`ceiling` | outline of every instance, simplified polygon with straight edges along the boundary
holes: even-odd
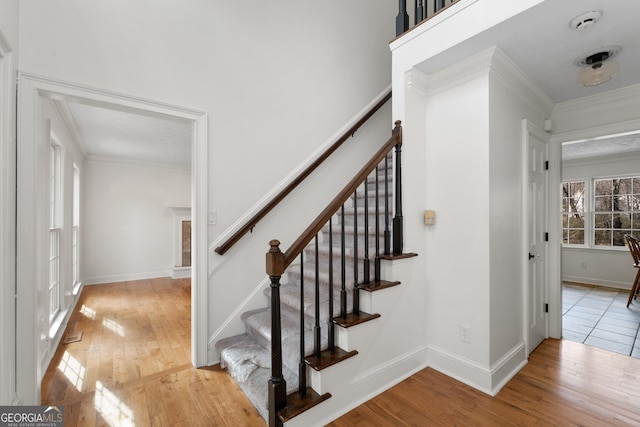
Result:
[[[640,14],[640,0],[547,0],[523,13],[499,24],[462,43],[429,59],[417,67],[428,74],[445,68],[477,52],[496,46],[505,52],[555,103],[559,103],[640,83],[640,36],[638,21]],[[611,46],[618,46],[623,48],[614,59],[618,62],[619,73],[609,82],[594,87],[584,87],[578,83],[579,68],[575,63],[579,58]],[[563,159],[575,159],[635,152],[640,154],[640,138],[636,135],[618,138],[583,141],[563,147]],[[601,16],[594,25],[584,30],[574,30],[569,23],[577,16],[593,10],[601,11]]]
[[[640,14],[640,0],[546,0],[540,4],[428,60],[417,67],[428,73],[444,68],[472,54],[493,46],[498,46],[517,64],[557,103],[640,83],[640,36],[638,30],[638,18]],[[149,115],[144,112],[124,111],[106,106],[91,105],[74,100],[66,102],[88,158],[109,158],[165,164],[185,168],[191,165],[191,126],[189,122]],[[609,46],[620,46],[622,49],[615,59],[619,65],[619,73],[614,79],[602,85],[586,88],[578,84],[579,67],[574,62],[587,54]],[[573,159],[640,151],[640,138],[636,135],[608,140],[602,139],[569,144],[563,150],[566,159]],[[569,23],[575,17],[590,10],[599,10],[602,14],[596,24],[585,30],[574,30]]]
[[[191,133],[192,125],[189,121],[166,117],[162,117],[157,114],[152,115],[148,112],[125,110],[70,101],[66,101],[66,106],[74,121],[78,131],[83,149],[90,159],[94,158],[151,163],[189,169],[191,164]]]

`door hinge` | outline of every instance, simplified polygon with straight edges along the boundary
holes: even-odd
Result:
[[[545,232],[544,238],[545,242],[548,242],[549,240],[549,233],[547,232]]]
[[[549,161],[547,161],[549,160],[545,161],[545,170],[549,170]]]
[[[545,313],[548,313],[549,311],[549,307],[548,303],[545,303]]]

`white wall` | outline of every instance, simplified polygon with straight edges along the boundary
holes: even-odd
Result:
[[[16,175],[15,155],[16,151],[15,128],[16,118],[14,80],[17,66],[18,38],[18,0],[0,2],[0,204],[2,208],[0,212],[0,379],[0,405],[8,405],[16,402],[15,339],[15,284],[15,210],[16,202],[15,195]]]
[[[392,45],[394,57],[393,81],[395,117],[405,120],[406,149],[405,188],[411,196],[404,199],[415,210],[416,220],[407,221],[407,237],[422,247],[410,247],[425,257],[426,315],[429,365],[489,393],[495,393],[526,362],[523,305],[524,276],[522,191],[523,187],[522,119],[526,118],[542,127],[544,116],[551,113],[552,103],[500,50],[488,50],[427,76],[412,66],[437,53],[429,50],[428,41],[442,32],[442,39],[453,35],[444,21],[425,31],[424,47],[417,34],[410,45]],[[436,210],[436,225],[425,228],[421,222],[419,208]],[[470,329],[469,343],[460,339],[460,325]],[[421,201],[413,199],[422,193]]]
[[[562,274],[564,280],[628,289],[632,286],[636,271],[631,266],[633,261],[627,247],[606,249],[600,248],[586,248],[564,247],[562,251]],[[567,161],[563,163],[562,174],[562,180],[584,180],[589,181],[593,178],[624,176],[640,176],[640,155],[628,155],[619,157],[609,157],[581,160]]]
[[[526,283],[523,283],[523,272],[527,276],[528,266],[522,247],[528,244],[525,240],[524,220],[528,216],[522,211],[525,186],[523,182],[526,167],[523,163],[523,118],[542,130],[545,117],[550,114],[552,102],[525,73],[521,71],[501,50],[496,50],[492,59],[492,70],[489,85],[490,108],[489,187],[490,221],[490,338],[490,365],[495,366],[500,359],[511,352],[527,339],[522,333],[525,321],[522,304]]]
[[[21,5],[20,26],[24,47],[20,65],[25,72],[205,111],[210,115],[210,207],[217,210],[217,226],[210,229],[210,242],[220,235],[293,169],[390,83],[390,57],[387,42],[393,38],[396,3],[359,0],[346,3],[336,0],[309,3],[292,0],[277,3],[254,0],[239,2],[190,0],[178,2],[158,2],[154,0],[94,2],[37,0]],[[237,176],[240,169],[243,179],[229,179]]]
[[[168,207],[191,207],[191,174],[189,170],[173,169],[159,166],[123,163],[107,161],[89,160],[86,165],[82,189],[82,248],[83,283],[92,284],[169,276],[174,263],[174,252],[173,216]]]
[[[242,256],[248,261],[239,266],[212,252],[220,240],[234,231],[239,219],[254,212],[267,196],[291,179],[290,174],[314,156],[317,149],[328,141],[390,84],[390,55],[387,44],[394,36],[397,3],[370,0],[310,2],[287,0],[275,3],[255,0],[240,2],[187,0],[179,2],[131,1],[87,2],[72,0],[38,0],[20,4],[20,34],[23,45],[19,68],[24,72],[57,80],[201,111],[208,114],[209,167],[207,204],[217,215],[217,224],[209,227],[207,239],[211,246],[208,290],[210,300],[223,301],[222,297],[229,294],[245,296],[236,283],[253,289],[264,276],[264,255],[270,237]],[[227,276],[234,277],[234,282],[220,280],[212,271],[218,269],[234,268]],[[308,192],[295,206],[304,206],[318,193]],[[213,319],[217,314],[208,306],[203,317]],[[241,281],[246,273],[250,278],[247,284]],[[210,324],[209,337],[217,330]]]

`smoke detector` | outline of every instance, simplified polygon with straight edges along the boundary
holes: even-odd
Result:
[[[569,24],[572,29],[577,30],[586,30],[594,26],[603,14],[600,10],[592,10],[581,14],[572,19]]]

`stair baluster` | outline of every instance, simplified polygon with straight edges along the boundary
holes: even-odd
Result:
[[[416,25],[420,23],[424,18],[424,10],[423,1],[421,0],[416,0],[416,4],[414,12],[414,22]]]
[[[384,205],[385,226],[384,235],[384,255],[391,255],[391,234],[389,226],[389,219],[390,215],[389,208],[389,190],[388,173],[389,175],[388,160],[389,156],[386,156],[384,160],[385,178],[385,193],[386,195]]]
[[[364,189],[364,250],[363,273],[363,283],[368,285],[370,282],[370,270],[369,247],[368,237],[369,235],[369,223],[368,219],[369,213],[368,199],[369,195],[368,190],[368,176],[365,180]]]
[[[328,348],[332,353],[335,349],[335,325],[332,320],[334,316],[333,303],[334,293],[333,288],[334,282],[333,273],[334,275],[333,262],[333,233],[332,218],[329,221],[329,262],[328,266],[329,272],[329,302],[328,311],[329,311],[327,328],[328,326]]]
[[[376,167],[375,182],[375,248],[374,271],[374,282],[379,284],[380,280],[380,226],[379,217],[380,213],[379,204],[379,178],[378,167]]]
[[[316,233],[315,240],[315,314],[314,337],[314,355],[319,358],[321,351],[321,337],[320,314],[320,284],[319,261],[319,249],[318,236]]]
[[[439,11],[445,7],[445,0],[435,0],[434,3],[434,13],[438,12]]]
[[[402,134],[401,121],[395,121],[396,126],[393,131],[393,135],[399,135],[399,141],[396,145],[396,153],[395,182],[395,216],[393,220],[393,254],[401,254],[403,250],[403,227],[402,204],[401,158]]]
[[[352,293],[353,297],[352,306],[352,310],[354,314],[359,314],[359,294],[358,273],[359,269],[358,246],[358,216],[357,189],[356,189],[353,196],[354,212],[354,244],[353,248],[354,270],[354,277]]]
[[[341,208],[341,280],[340,303],[340,315],[343,319],[347,317],[347,303],[346,280],[346,264],[345,251],[346,247],[345,242],[345,209],[343,204]]]
[[[304,329],[305,327],[304,310],[300,310],[300,344],[299,348],[300,354],[300,358],[298,367],[299,385],[298,394],[303,398],[306,394],[306,374],[305,351],[305,340]],[[304,307],[304,252],[301,252],[300,257],[300,307]]]
[[[396,37],[409,29],[409,17],[406,11],[406,0],[399,0],[399,12],[396,18]]]

